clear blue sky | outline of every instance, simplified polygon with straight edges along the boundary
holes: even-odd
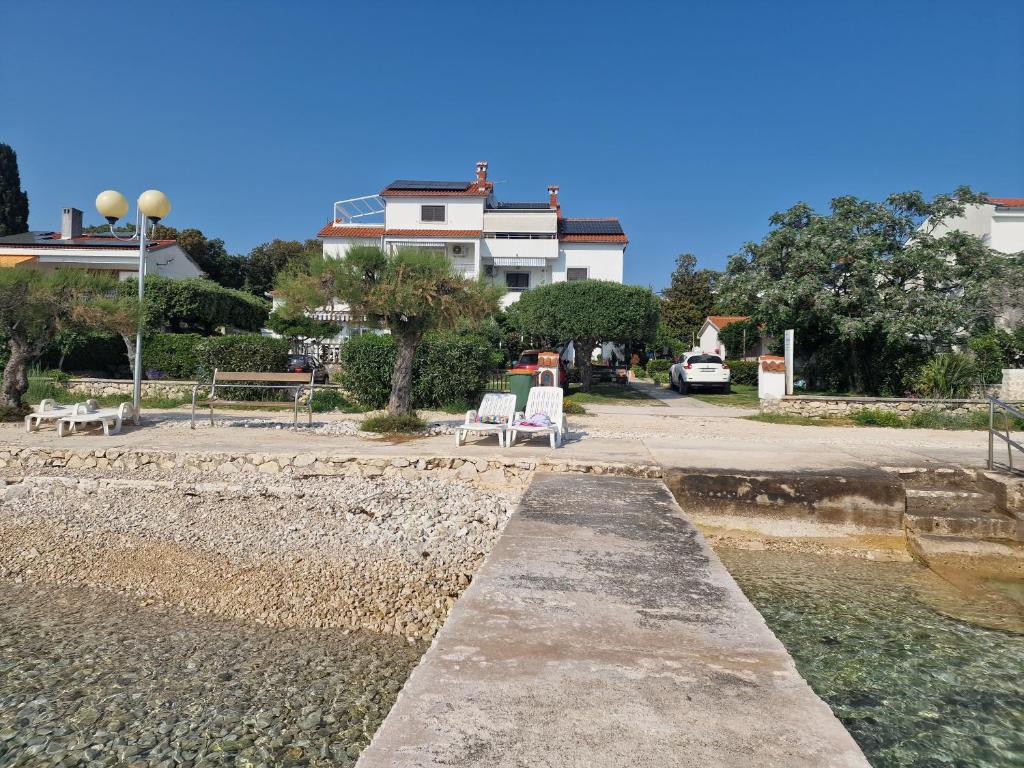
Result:
[[[818,207],[844,192],[873,198],[912,188],[931,194],[965,183],[995,195],[1024,197],[1024,2],[993,0],[977,5],[939,0],[772,2],[330,2],[251,2],[97,3],[0,0],[0,140],[14,145],[30,200],[32,229],[57,228],[62,205],[80,206],[93,222],[95,193],[113,186],[132,198],[150,186],[167,191],[175,207],[166,224],[198,227],[239,253],[266,239],[311,237],[328,220],[334,199],[374,193],[393,178],[470,178],[475,161],[487,159],[503,199],[544,199],[546,184],[559,183],[567,216],[619,215],[631,240],[626,256],[626,280],[663,288],[677,252],[694,251],[704,266],[718,267],[746,241],[763,237],[769,214],[802,199]]]

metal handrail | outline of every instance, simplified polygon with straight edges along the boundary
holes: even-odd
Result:
[[[992,396],[988,396],[989,405],[988,446],[988,470],[996,469],[995,455],[995,437],[1007,443],[1007,454],[1008,458],[1006,467],[1011,473],[1015,472],[1013,462],[1013,449],[1015,448],[1024,454],[1024,445],[1011,438],[1010,421],[1011,415],[1024,420],[1024,412]],[[998,407],[1003,418],[1002,432],[998,431],[995,426],[995,414]]]

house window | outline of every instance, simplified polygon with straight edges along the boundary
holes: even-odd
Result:
[[[589,279],[589,268],[567,268],[567,281],[576,281]]]
[[[505,278],[506,286],[509,291],[516,292],[526,291],[529,287],[529,272],[505,272]]]
[[[446,218],[444,205],[421,205],[421,222],[445,222]]]

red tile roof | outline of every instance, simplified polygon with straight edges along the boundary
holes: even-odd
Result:
[[[482,237],[482,230],[459,230],[437,229],[390,229],[385,231],[385,236],[418,237]]]
[[[719,330],[723,329],[734,323],[749,320],[749,316],[708,316],[706,320]]]
[[[1024,208],[1024,198],[1004,198],[988,197],[989,201],[993,204],[999,207],[1018,208]]]
[[[317,237],[378,238],[384,234],[384,225],[352,226],[341,225],[333,221],[327,224],[317,233]]]
[[[780,356],[770,355],[764,355],[759,358],[761,369],[766,372],[785,373],[785,358]]]

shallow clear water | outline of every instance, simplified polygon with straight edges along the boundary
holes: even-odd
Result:
[[[351,766],[387,713],[406,679],[427,645],[365,632],[311,629],[275,629],[234,621],[140,607],[136,602],[100,591],[21,584],[0,578],[0,768],[56,766],[129,766],[171,768],[198,766]]]
[[[1000,767],[1024,766],[1024,635],[980,628],[936,612],[922,600],[945,588],[937,577],[915,564],[877,563],[855,559],[782,552],[719,550],[718,554],[751,601],[795,659],[800,672],[840,718],[876,768]]]

